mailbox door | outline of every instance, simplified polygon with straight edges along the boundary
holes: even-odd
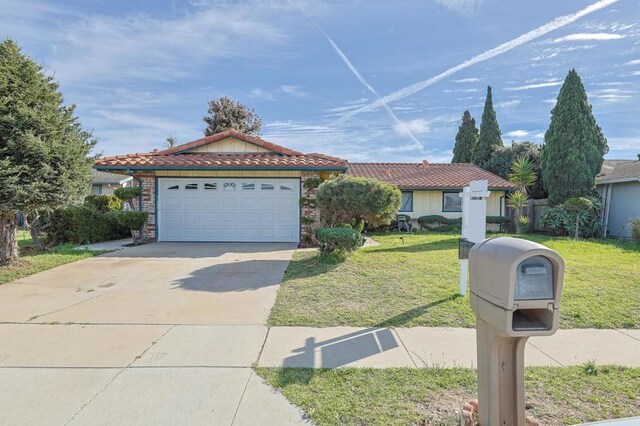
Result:
[[[543,256],[533,256],[522,261],[518,266],[516,271],[515,300],[542,300],[546,299],[551,300],[554,298],[553,285],[553,266],[550,260]]]

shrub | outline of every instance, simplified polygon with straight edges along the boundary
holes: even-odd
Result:
[[[639,217],[630,221],[629,226],[631,231],[631,235],[634,242],[635,242],[640,245],[640,217]]]
[[[318,188],[318,187],[321,183],[322,182],[320,178],[316,176],[317,177],[311,177],[307,178],[303,184],[304,188],[312,190]]]
[[[333,227],[338,228],[347,228],[351,229],[353,228],[351,224],[347,223],[339,223],[341,224],[337,224]]]
[[[567,210],[564,205],[559,205],[549,208],[541,215],[540,222],[543,227],[558,235],[575,235],[577,216],[579,216],[579,221],[580,225],[579,230],[580,235],[585,238],[592,238],[602,236],[603,226],[601,218],[602,212],[602,202],[600,198],[596,197],[588,197],[589,203],[581,201],[578,202],[587,206],[590,204],[590,208],[586,210],[572,212]]]
[[[323,182],[318,188],[316,198],[321,217],[330,225],[341,223],[349,223],[354,219],[358,220],[362,219],[372,228],[391,223],[401,205],[401,191],[393,185],[378,180],[341,175]]]
[[[351,252],[363,245],[364,240],[360,232],[351,228],[341,227],[343,228],[318,228],[316,231],[316,237],[318,241],[321,254],[325,255],[336,252],[341,253],[346,253]]]
[[[126,237],[129,233],[129,229],[122,226],[118,223],[115,217],[116,212],[103,213],[92,207],[85,205],[72,205],[54,211],[51,215],[50,224],[48,230],[48,239],[57,243],[73,243],[78,244],[93,243],[112,240]]]
[[[516,220],[518,220],[519,228],[519,233],[526,233],[528,230],[529,225],[530,221],[529,217],[525,216],[521,216]]]
[[[434,231],[441,231],[445,232],[454,230],[454,228],[461,226],[462,222],[462,218],[454,218],[450,219],[440,215],[429,215],[425,216],[418,217],[418,223],[420,226],[420,230],[424,229]]]
[[[121,211],[119,212],[115,212],[114,215],[117,222],[122,226],[132,231],[141,231],[147,218],[148,214],[147,212],[133,211]]]
[[[85,204],[92,206],[100,212],[104,213],[121,210],[123,205],[123,201],[113,195],[101,195],[93,194],[85,197]]]
[[[487,216],[486,221],[487,224],[498,224],[502,225],[510,223],[509,222],[509,218],[504,216]]]
[[[119,199],[126,202],[133,199],[137,197],[141,194],[141,189],[138,187],[122,187],[118,188],[114,191],[114,195]]]

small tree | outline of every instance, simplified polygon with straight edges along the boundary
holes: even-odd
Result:
[[[20,47],[9,38],[0,43],[0,264],[16,261],[18,256],[16,212],[23,212],[31,223],[36,223],[40,215],[69,203],[82,201],[90,187],[92,159],[88,156],[96,142],[89,132],[83,131],[78,120],[74,115],[75,106],[66,106],[58,85],[51,76],[45,74],[44,67],[21,53]]]
[[[393,185],[378,180],[341,175],[321,184],[318,188],[316,196],[317,204],[321,218],[331,226],[343,223],[351,223],[355,218],[356,222],[362,219],[371,227],[375,227],[391,223],[401,205],[401,191]]]
[[[172,148],[177,145],[177,138],[171,135],[166,138],[166,142],[165,145],[168,149]]]
[[[565,201],[563,205],[567,211],[576,215],[575,230],[575,239],[579,238],[580,227],[583,221],[583,216],[587,214],[593,207],[593,202],[589,198],[585,197],[573,197]]]
[[[209,101],[208,115],[202,118],[208,126],[204,131],[205,136],[209,136],[214,134],[233,129],[246,134],[254,136],[259,136],[262,125],[262,120],[254,111],[246,106],[225,96],[218,99],[213,99]]]
[[[452,163],[473,163],[473,150],[478,140],[478,131],[475,120],[467,110],[463,113],[461,125],[459,127],[458,132],[455,138],[455,145],[453,151]]]
[[[492,100],[492,88],[488,85],[487,92],[477,144],[475,144],[473,151],[473,163],[483,168],[485,168],[490,159],[495,148],[503,146],[501,134]]]
[[[536,182],[535,165],[524,156],[517,159],[513,163],[509,174],[509,178],[518,188],[518,190],[510,194],[507,201],[508,206],[516,210],[516,233],[521,233],[522,229],[522,225],[528,225],[528,218],[521,216],[521,209],[527,206],[528,202],[528,188]]]
[[[148,212],[134,211],[134,206],[133,199],[141,195],[141,189],[138,187],[123,187],[115,190],[114,195],[119,199],[126,203],[129,208],[128,211],[115,212],[115,217],[118,223],[126,228],[130,229],[134,244],[138,244],[142,236],[142,230],[147,219]]]
[[[485,170],[489,171],[505,179],[510,179],[511,168],[513,164],[518,158],[525,157],[533,164],[536,180],[528,189],[528,194],[530,198],[537,199],[545,199],[548,195],[544,189],[542,181],[540,164],[541,162],[541,153],[540,146],[529,141],[513,142],[508,146],[496,146],[489,161],[485,166]]]
[[[551,205],[557,205],[572,197],[581,197],[591,195],[595,184],[595,178],[600,171],[604,156],[608,151],[607,141],[604,136],[593,115],[591,106],[588,101],[586,92],[580,78],[575,70],[570,70],[560,90],[556,104],[551,113],[551,120],[549,128],[545,134],[542,157],[542,175],[545,187],[549,193],[549,201]]]

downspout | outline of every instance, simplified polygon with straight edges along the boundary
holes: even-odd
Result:
[[[612,189],[612,184],[607,184],[605,187],[605,198],[604,219],[604,223],[603,238],[607,238],[608,229],[608,225],[610,212],[610,204]]]
[[[140,189],[140,191],[138,203],[138,211],[142,211],[142,183],[141,179],[137,177],[133,174],[131,170],[127,170],[127,175],[131,176],[138,184],[138,186]]]

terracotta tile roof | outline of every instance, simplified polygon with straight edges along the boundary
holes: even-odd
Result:
[[[612,183],[617,182],[640,180],[640,159],[636,160],[604,160],[601,170],[596,179],[596,184]]]
[[[291,168],[322,167],[338,169],[347,168],[347,162],[341,159],[317,154],[311,154],[281,155],[273,153],[236,153],[232,154],[216,153],[170,154],[150,153],[133,154],[102,158],[96,161],[95,165],[100,168],[110,169],[109,167],[121,168],[126,167],[146,169],[180,167],[217,168],[284,167]]]
[[[103,170],[131,168],[136,169],[141,168],[150,170],[176,167],[181,168],[237,168],[270,167],[298,169],[303,168],[326,168],[334,170],[345,170],[348,164],[346,160],[321,154],[304,154],[233,130],[229,130],[165,150],[148,153],[143,153],[120,155],[98,159],[95,163],[96,167]],[[268,149],[272,152],[229,153],[189,152],[191,149],[227,138],[233,137]]]
[[[158,152],[158,154],[168,155],[183,152],[204,145],[219,141],[229,137],[233,137],[265,148],[277,153],[285,155],[303,155],[301,152],[295,151],[267,141],[233,130],[228,130],[177,146]]]
[[[507,190],[516,188],[514,184],[494,174],[484,170],[472,164],[464,163],[424,163],[350,163],[348,171],[350,175],[379,179],[393,184],[402,189],[461,189],[469,184],[473,180],[488,180],[490,189],[502,189]]]

